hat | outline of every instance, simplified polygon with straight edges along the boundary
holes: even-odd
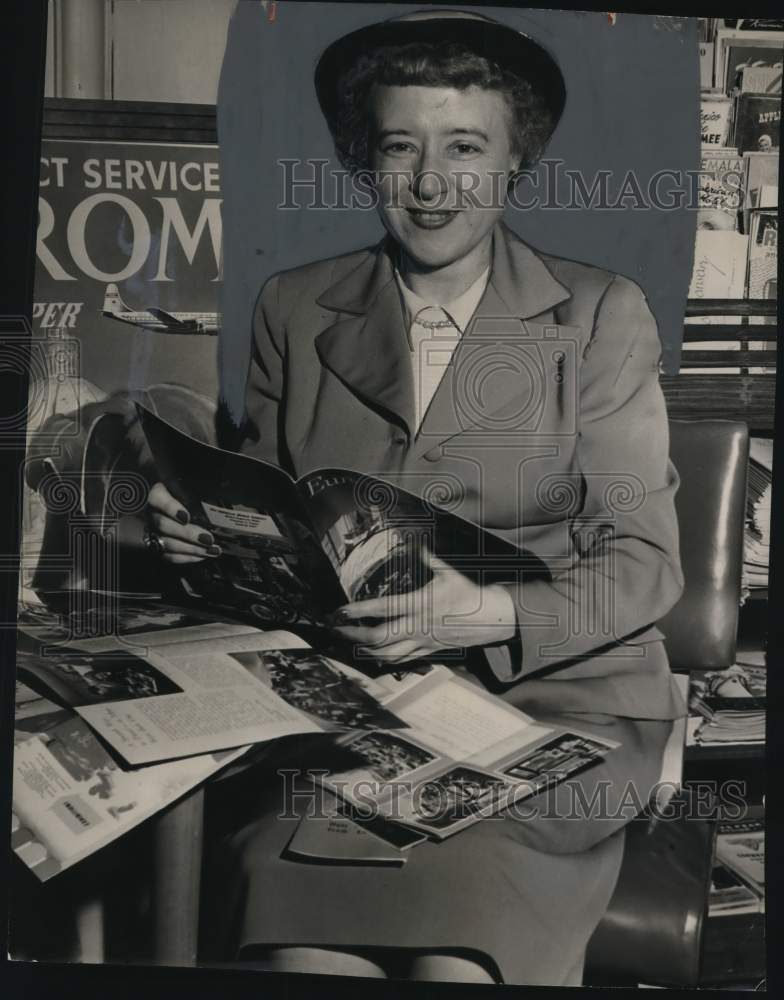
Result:
[[[339,106],[338,81],[359,56],[375,47],[416,42],[444,43],[461,42],[475,53],[496,63],[503,69],[527,81],[544,102],[551,115],[554,129],[563,111],[566,95],[564,80],[558,64],[545,48],[521,32],[484,15],[460,10],[434,9],[415,12],[369,25],[349,33],[330,44],[320,57],[315,71],[314,82],[320,106],[330,128],[334,132]]]

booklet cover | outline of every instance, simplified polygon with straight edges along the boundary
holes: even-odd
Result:
[[[283,852],[283,856],[301,860],[323,863],[402,866],[407,861],[407,856],[402,849],[379,836],[365,825],[361,825],[342,813],[338,802],[333,800],[332,805],[326,804],[324,810],[317,814],[303,816],[294,834]]]
[[[700,125],[701,144],[704,146],[721,147],[726,147],[729,130],[732,99],[718,92],[703,92],[701,96]]]
[[[759,208],[778,208],[779,154],[775,152],[766,153],[748,152],[743,155],[745,167],[744,232],[750,233],[750,211]]]
[[[744,298],[749,237],[738,232],[727,230],[698,229],[696,233],[693,269],[688,298],[695,299],[740,299]],[[689,352],[693,350],[727,349],[727,366],[732,366],[732,352],[740,349],[739,342],[715,341],[685,342],[683,346],[682,366],[689,366],[689,374],[707,373],[716,374],[717,369],[693,367],[689,364]],[[691,318],[688,323],[710,325],[735,324],[738,318],[734,316],[705,316]],[[738,368],[733,369],[728,367],[727,371],[739,372]]]
[[[729,94],[736,84],[739,68],[747,64],[775,65],[776,61],[781,61],[784,38],[780,30],[757,30],[748,26],[743,28],[718,27],[714,41],[714,84]]]
[[[774,36],[778,44],[759,44],[752,46],[744,46],[731,42],[726,47],[726,92],[730,93],[739,86],[742,91],[755,93],[780,92],[783,38]],[[775,88],[778,77],[778,92],[768,87]]]
[[[295,482],[284,470],[259,460],[212,447],[188,437],[142,407],[137,408],[158,472],[169,491],[187,509],[191,522],[212,533],[222,555],[182,568],[182,587],[190,602],[218,611],[227,610],[265,627],[304,625],[325,628],[333,611],[346,602],[412,591],[427,585],[432,575],[421,555],[426,548],[469,576],[481,577],[484,582],[514,582],[525,577],[549,577],[549,572],[539,558],[416,496],[372,476],[345,469],[316,469]],[[367,656],[360,668],[369,673],[382,668]],[[352,656],[351,650],[344,650],[342,658]]]
[[[745,176],[744,162],[735,149],[703,147],[701,153],[701,166],[699,182],[697,223],[698,229],[737,230],[739,214],[742,202]]]
[[[748,297],[754,299],[777,299],[777,276],[778,214],[776,210],[759,210],[751,211],[751,228],[749,246],[748,285]],[[766,317],[772,325],[776,323],[775,317]]]
[[[734,144],[740,154],[750,151],[766,152],[779,148],[780,140],[781,97],[750,94],[743,93],[737,99],[734,130]]]

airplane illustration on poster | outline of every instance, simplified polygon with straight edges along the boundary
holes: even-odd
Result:
[[[169,334],[183,334],[216,335],[219,330],[218,314],[214,312],[169,312],[156,307],[140,310],[134,310],[128,307],[121,297],[117,284],[109,283],[106,288],[102,311],[102,316],[155,332]]]

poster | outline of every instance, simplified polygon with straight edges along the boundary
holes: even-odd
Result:
[[[217,146],[86,140],[42,140],[33,336],[50,342],[54,333],[71,342],[69,378],[76,374],[105,393],[175,381],[215,398],[219,290],[221,281],[222,235],[220,176]]]

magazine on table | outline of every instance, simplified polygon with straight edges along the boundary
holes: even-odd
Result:
[[[17,648],[17,669],[19,678],[60,705],[73,710],[129,765],[148,764],[296,735],[337,732],[352,728],[399,728],[406,725],[379,704],[359,682],[364,676],[354,669],[309,650],[299,637],[279,631],[264,633],[250,625],[221,623],[129,635],[109,635],[52,644],[22,629]]]
[[[20,596],[18,644],[19,668],[16,688],[13,787],[12,846],[19,859],[43,882],[112,842],[242,756],[251,748],[247,745],[139,767],[128,765],[127,758],[175,756],[191,749],[198,726],[184,739],[176,739],[174,728],[183,711],[183,695],[191,700],[189,720],[201,719],[201,737],[214,728],[207,745],[238,740],[230,725],[221,731],[227,706],[247,691],[241,684],[225,693],[220,707],[210,706],[209,695],[225,680],[227,660],[258,684],[254,669],[260,647],[289,646],[289,654],[305,645],[297,636],[282,632],[262,634],[259,629],[172,606],[156,597],[78,592],[39,594],[26,589]],[[310,702],[301,692],[301,685],[287,686],[287,678],[270,678],[275,663],[266,666],[263,698],[252,698],[259,737],[267,741],[285,729],[296,734],[342,727],[324,718],[330,705],[338,704],[339,720],[370,711],[374,724],[385,725],[390,717],[364,691],[341,682],[345,674],[323,669],[322,657],[317,659],[318,678],[309,669]],[[165,693],[168,681],[152,667],[156,659],[170,663],[192,662],[208,695],[200,699],[196,684],[179,694]],[[169,700],[169,721],[157,729],[143,711],[157,697]],[[288,726],[264,719],[258,704],[271,708],[277,703],[294,718]],[[250,648],[246,667],[233,657]],[[288,702],[273,690],[280,679]],[[144,752],[143,732],[153,739]],[[103,725],[114,716],[113,726]]]
[[[16,856],[43,882],[105,847],[243,755],[248,748],[193,757],[134,770],[123,769],[77,713],[64,709],[20,682],[16,684],[11,845]]]
[[[476,821],[597,764],[620,744],[538,722],[440,664],[373,678],[315,651],[294,634],[226,621],[208,622],[158,600],[134,598],[121,603],[109,634],[76,639],[63,635],[62,627],[81,632],[75,613],[59,615],[44,604],[26,603],[21,612],[14,774],[14,849],[42,880],[96,851],[242,755],[250,744],[290,735],[323,734],[321,782],[328,795],[339,796],[334,817],[300,832],[291,853],[356,860],[357,852],[371,863],[401,863],[396,854],[428,837],[441,840]]]
[[[107,636],[47,645],[39,636],[21,630],[18,648],[18,676],[23,683],[80,716],[129,765],[149,764],[297,735],[330,734],[334,737],[331,771],[323,781],[349,801],[358,802],[357,783],[379,781],[379,807],[383,806],[388,783],[403,778],[438,782],[446,788],[465,786],[466,822],[490,805],[492,812],[520,796],[534,792],[593,763],[617,745],[544,726],[442,665],[374,678],[314,650],[294,634],[277,631],[265,632],[243,624],[218,623],[154,632]],[[440,828],[428,818],[429,805],[417,810],[406,797],[401,816],[405,823],[435,834]]]

